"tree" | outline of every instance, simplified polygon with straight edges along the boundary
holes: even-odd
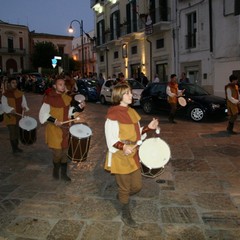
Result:
[[[51,42],[36,42],[34,46],[34,50],[32,56],[31,55],[32,63],[33,67],[35,68],[39,67],[46,68],[52,68],[52,63],[51,59],[55,58],[54,57],[54,56],[59,55],[57,49],[53,43]]]

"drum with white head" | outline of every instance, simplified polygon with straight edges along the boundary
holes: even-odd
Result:
[[[171,156],[171,154],[170,149],[168,145],[165,141],[158,137],[156,138],[150,138],[144,141],[142,145],[140,146],[139,150],[139,154],[141,165],[142,175],[146,177],[149,177],[154,178],[158,176],[163,172],[164,168],[164,167],[168,162]]]
[[[91,136],[92,134],[92,130],[87,126],[83,124],[76,124],[70,127],[70,135],[68,153],[68,157],[73,161],[86,161],[90,145]]]
[[[187,104],[187,102],[185,98],[183,97],[178,97],[178,102],[180,106],[185,107]]]
[[[37,126],[37,121],[33,118],[28,116],[24,116],[26,117],[21,118],[19,122],[20,134],[20,140],[23,144],[28,145],[30,145],[36,142],[37,136],[37,130],[36,132]]]

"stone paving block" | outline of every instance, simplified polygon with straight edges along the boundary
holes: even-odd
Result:
[[[195,208],[191,207],[162,207],[160,210],[161,218],[163,223],[183,223],[187,224],[200,223],[200,220],[197,213]]]
[[[173,160],[175,159],[171,160],[171,163],[174,169],[174,171],[190,171],[195,172],[193,171],[200,172],[204,172],[211,171],[211,170],[209,166],[205,160],[199,159],[181,159],[177,158],[179,159]]]
[[[16,190],[8,195],[8,198],[12,198],[23,199],[29,199],[34,198],[32,197],[38,193],[36,192],[31,192],[25,191],[22,189],[16,189]]]
[[[159,210],[157,203],[155,200],[145,200],[147,201],[142,200],[140,201],[131,201],[130,208],[132,215],[134,219],[138,219],[141,222],[155,222],[159,220],[160,219]]]
[[[201,208],[208,210],[214,210],[231,211],[235,210],[238,208],[234,204],[230,198],[231,197],[227,194],[221,193],[200,193],[193,196],[193,197],[195,200],[197,205]]]
[[[1,212],[0,214],[7,213],[11,212],[13,210],[19,206],[22,201],[18,199],[6,199],[2,201],[1,200],[0,205]]]
[[[202,172],[204,173],[192,172],[176,172],[175,179],[175,189],[179,192],[207,192],[221,192],[223,189],[218,179],[215,174],[210,173]]]
[[[162,205],[192,205],[191,201],[188,195],[188,194],[181,193],[174,191],[161,191],[159,195],[159,203]]]
[[[211,228],[214,229],[214,228],[219,229],[239,229],[240,227],[240,215],[238,212],[237,215],[234,211],[234,213],[228,212],[208,212],[202,214],[202,218],[203,222]]]
[[[236,230],[230,229],[232,230],[206,230],[206,235],[207,239],[216,240],[239,240],[240,238],[240,230]]]
[[[13,213],[18,215],[23,216],[46,218],[54,219],[59,218],[72,218],[75,214],[78,208],[78,206],[77,205],[67,204],[54,203],[43,201],[25,200],[19,207],[13,211],[12,210]]]
[[[2,212],[0,215],[0,231],[4,229],[5,229],[5,227],[12,223],[17,216],[12,214],[6,213],[3,214]]]
[[[235,157],[239,157],[240,155],[240,150],[238,145],[226,145],[226,144],[222,146],[215,149],[215,151],[218,151],[216,152],[221,153],[228,156]]]
[[[82,202],[81,206],[79,208],[76,212],[76,217],[80,219],[85,219],[104,220],[112,220],[116,217],[118,216],[118,211],[115,206],[117,201],[114,201],[106,199],[89,198],[85,198]]]
[[[8,181],[11,181],[12,183],[19,184],[30,183],[28,182],[32,181],[32,179],[36,177],[40,172],[39,170],[25,170],[21,171],[11,175],[8,179]]]
[[[47,240],[73,240],[77,239],[78,236],[83,227],[84,223],[85,222],[73,220],[59,220],[55,225],[51,231],[48,235],[46,239]]]
[[[136,228],[130,228],[126,226],[124,226],[122,231],[121,238],[119,239],[126,240],[134,240],[138,239],[145,240],[165,240],[164,235],[163,237],[163,232],[161,228],[162,227],[155,223],[142,223]]]
[[[106,221],[102,221],[104,222],[93,222],[87,223],[87,224],[83,230],[79,239],[84,240],[95,240],[93,239],[102,240],[117,240],[120,234],[120,230],[122,223],[120,222],[116,222],[110,221],[112,222]]]
[[[165,239],[168,240],[206,240],[204,233],[200,227],[193,225],[187,226],[179,225],[173,224],[175,225],[164,225],[164,231]]]
[[[48,221],[39,219],[31,218],[20,218],[21,217],[18,218],[6,228],[6,231],[10,232],[12,234],[17,235],[15,236],[28,237],[26,238],[36,237],[36,236],[41,239],[46,239],[47,234],[48,234],[52,227],[50,223]]]
[[[193,159],[194,157],[194,155],[189,147],[189,146],[186,145],[182,146],[184,145],[180,145],[176,144],[178,145],[171,145],[170,150],[171,148],[171,158],[174,159],[179,159],[177,158],[184,159]]]
[[[159,184],[157,184],[155,180],[150,178],[144,177],[143,178],[143,182],[142,180],[143,184],[142,189],[139,193],[135,195],[136,197],[149,198],[157,198],[159,194],[160,188],[159,189]]]

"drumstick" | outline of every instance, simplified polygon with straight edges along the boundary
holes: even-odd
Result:
[[[60,123],[64,124],[69,123],[75,121],[76,120],[80,120],[80,117],[76,117],[78,118],[68,120]]]
[[[142,140],[141,140],[137,141],[137,143],[133,146],[132,150],[136,148],[136,147],[141,145],[142,144]]]

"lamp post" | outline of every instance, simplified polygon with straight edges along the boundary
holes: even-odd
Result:
[[[82,57],[82,76],[84,79],[84,52],[83,37],[83,20],[80,21],[76,20],[72,20],[70,24],[68,32],[69,31],[71,34],[73,31],[72,24],[73,22],[77,22],[79,24],[80,28],[81,45]]]

